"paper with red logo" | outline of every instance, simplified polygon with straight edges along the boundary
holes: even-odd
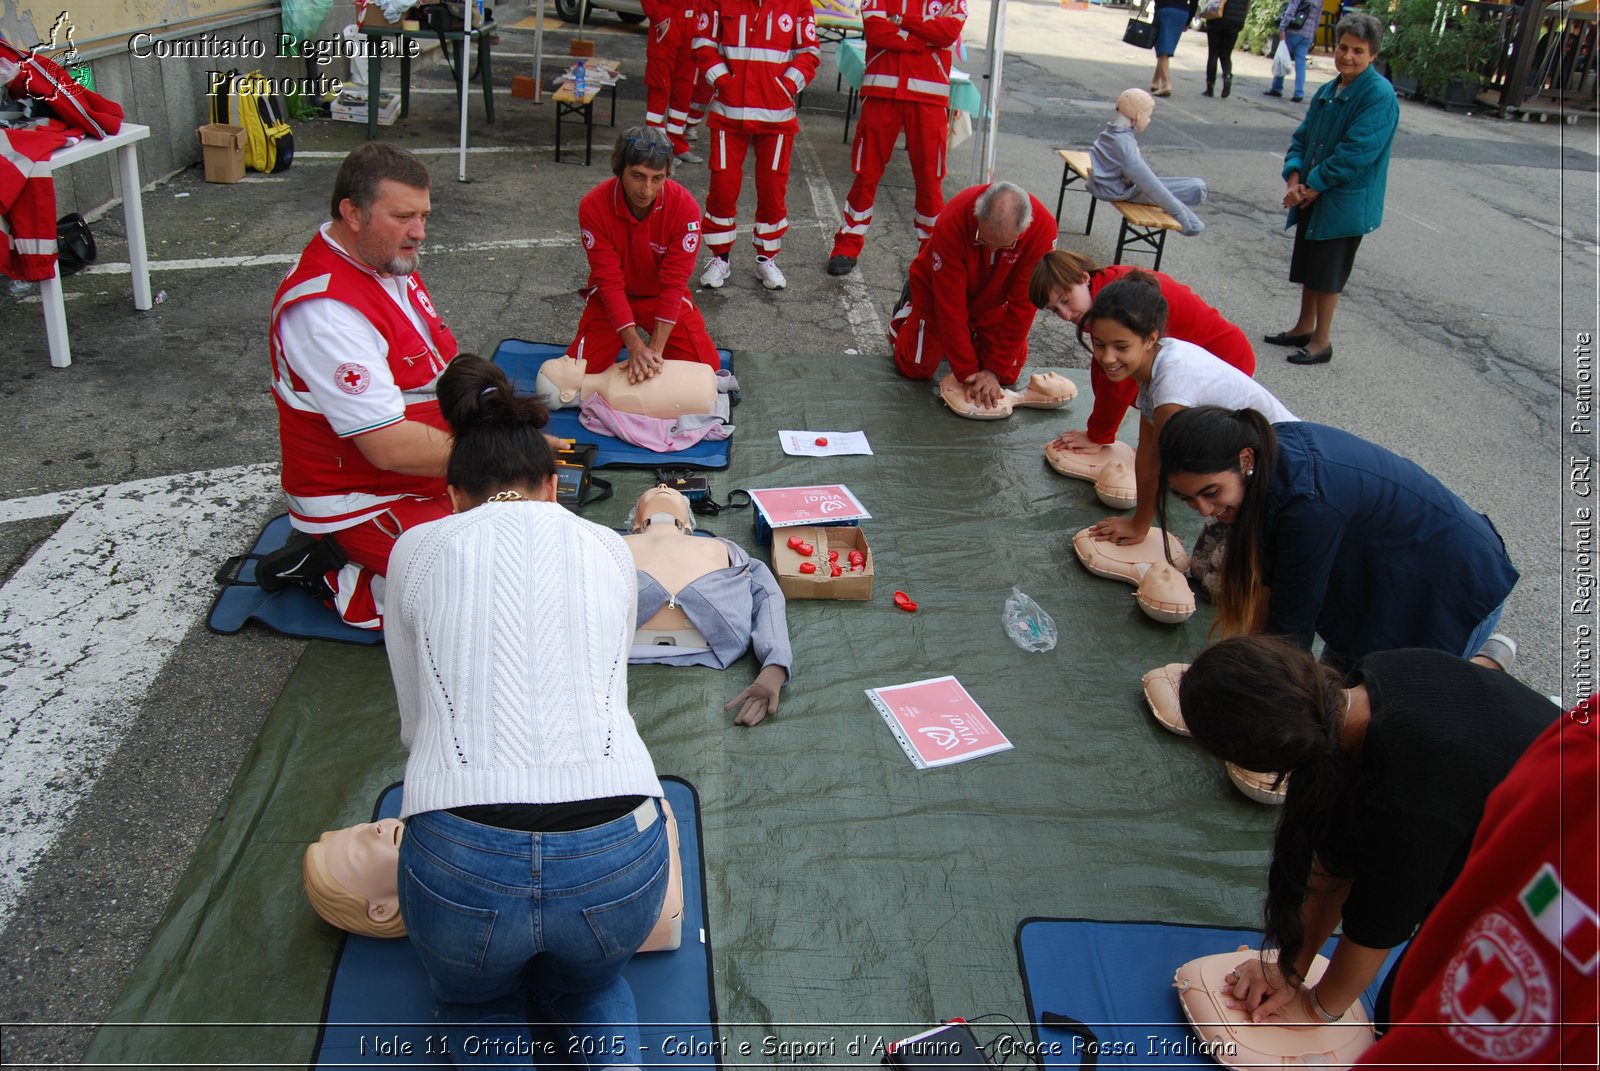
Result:
[[[969,760],[1014,747],[953,675],[905,684],[866,690],[866,694],[887,723],[909,758],[919,770]]]
[[[872,516],[844,484],[750,490],[750,495],[769,526],[775,529],[790,526],[867,519]]]

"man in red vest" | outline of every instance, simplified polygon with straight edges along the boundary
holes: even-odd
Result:
[[[430,178],[423,164],[407,151],[375,141],[351,151],[338,173],[332,197],[332,219],[314,235],[277,291],[273,306],[270,341],[274,395],[279,414],[283,485],[297,537],[284,550],[262,562],[263,587],[297,582],[331,598],[347,624],[370,629],[382,628],[382,582],[394,542],[404,530],[451,513],[443,478],[452,440],[435,396],[435,381],[458,352],[457,340],[438,314],[416,269],[430,209]]]
[[[841,227],[836,234],[827,269],[831,275],[844,275],[854,268],[872,220],[876,189],[903,129],[915,185],[915,229],[919,242],[927,242],[944,203],[942,180],[946,172],[952,46],[960,39],[966,16],[966,0],[866,0],[862,8],[865,42],[865,71],[860,89],[862,108],[852,152],[852,166],[856,176],[846,200]]]

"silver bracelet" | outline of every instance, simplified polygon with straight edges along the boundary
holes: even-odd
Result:
[[[1312,1008],[1323,1020],[1325,1024],[1331,1024],[1342,1019],[1345,1013],[1335,1015],[1330,1013],[1323,1007],[1317,994],[1317,989],[1314,985],[1306,991]]]

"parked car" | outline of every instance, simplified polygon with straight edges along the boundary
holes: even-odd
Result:
[[[618,18],[625,23],[636,24],[644,22],[646,17],[639,0],[587,0],[588,13],[584,16],[584,21],[592,21],[597,9],[615,12]],[[580,21],[580,12],[585,0],[554,0],[555,11],[564,22],[576,24]]]

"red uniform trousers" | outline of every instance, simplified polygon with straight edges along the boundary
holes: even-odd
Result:
[[[896,310],[891,319],[888,330],[896,366],[900,373],[908,379],[931,380],[946,355],[944,347],[929,328],[926,318],[908,303]],[[992,324],[972,324],[972,342],[982,370],[994,371],[1004,386],[1015,382],[1015,373],[1006,374],[1002,369],[1022,369],[1027,357],[1026,338],[1009,352],[999,352],[994,347],[989,333],[1000,330],[999,322]]]
[[[687,27],[680,29],[675,18],[665,39],[658,39],[652,29],[647,46],[646,85],[646,125],[666,130],[676,156],[689,152],[685,132],[698,74],[692,54],[692,40]]]
[[[347,624],[364,629],[381,629],[384,610],[381,583],[374,587],[374,580],[386,576],[389,558],[397,538],[408,529],[453,514],[453,506],[446,493],[430,498],[408,498],[393,503],[379,516],[356,526],[330,533],[349,561],[342,569],[325,573],[325,579],[335,594],[330,601]]]
[[[734,245],[738,202],[747,152],[754,148],[753,168],[757,199],[753,242],[758,256],[776,257],[788,227],[786,199],[794,132],[746,132],[723,127],[714,114],[709,128],[707,158],[710,175],[702,232],[704,245],[715,255],[725,258]]]
[[[915,230],[919,242],[927,241],[944,202],[941,182],[946,173],[946,146],[948,138],[948,111],[946,105],[876,97],[864,97],[852,153],[852,166],[856,176],[846,199],[841,227],[836,234],[831,256],[858,257],[873,215],[876,190],[903,128],[915,186]]]
[[[586,373],[593,374],[611,367],[624,350],[619,334],[607,316],[603,304],[597,294],[589,296],[579,324],[577,335],[565,355],[586,361]],[[666,359],[704,363],[715,370],[720,368],[720,358],[709,336],[702,314],[697,307],[686,303],[668,340],[664,355]],[[634,326],[643,333],[652,334],[656,322],[651,315],[659,299],[653,295],[628,301],[635,318]]]

